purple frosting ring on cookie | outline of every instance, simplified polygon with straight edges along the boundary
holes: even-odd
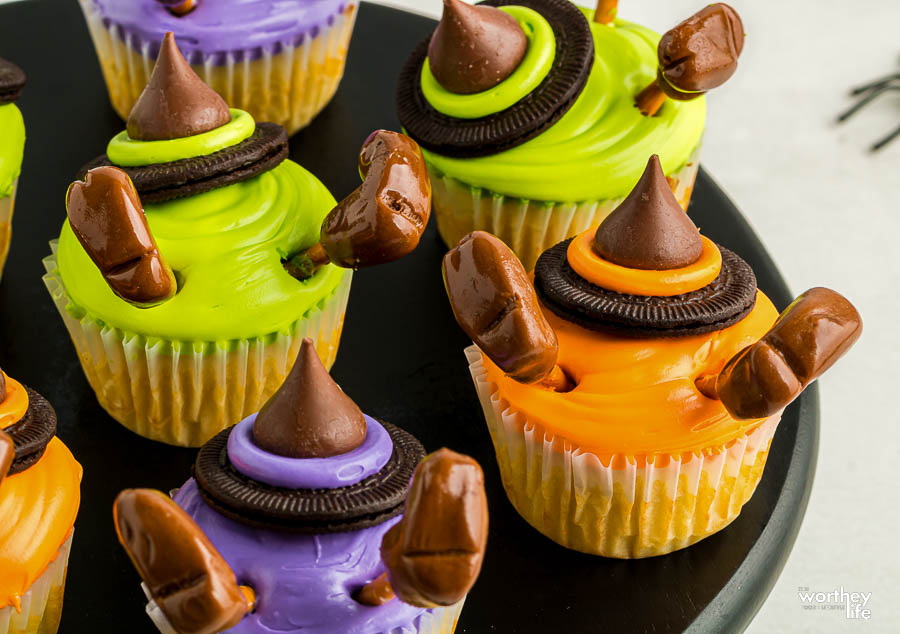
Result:
[[[388,463],[393,451],[393,443],[389,434],[381,424],[373,418],[366,416],[367,432],[366,438],[362,445],[347,453],[326,458],[311,458],[301,459],[284,457],[264,451],[253,442],[252,429],[257,415],[253,413],[235,426],[228,440],[227,451],[229,460],[238,471],[249,478],[276,487],[295,489],[333,489],[352,485],[380,471]]]

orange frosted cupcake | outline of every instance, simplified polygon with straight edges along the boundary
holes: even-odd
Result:
[[[544,252],[530,277],[504,243],[481,231],[466,236],[444,259],[445,282],[457,320],[476,344],[465,351],[491,434],[504,485],[511,502],[529,523],[562,546],[607,557],[638,558],[668,553],[699,541],[731,523],[758,485],[782,410],[849,348],[862,332],[859,315],[850,303],[836,292],[819,287],[803,294],[781,314],[758,288],[751,268],[740,257],[702,236],[676,202],[654,155],[632,194],[600,225]]]
[[[74,523],[79,507],[82,470],[66,446],[56,436],[56,415],[49,403],[37,393],[0,372],[0,634],[52,633],[57,631],[62,609],[63,591]]]

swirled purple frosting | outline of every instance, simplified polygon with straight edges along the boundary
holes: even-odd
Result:
[[[347,453],[332,457],[299,459],[280,456],[264,451],[253,442],[252,430],[256,417],[254,413],[236,425],[229,438],[227,449],[229,459],[236,469],[250,478],[277,487],[300,489],[338,488],[355,484],[381,470],[392,456],[393,443],[389,434],[379,422],[365,415],[367,429],[366,438],[361,446]]]
[[[166,8],[175,0],[82,0],[86,11],[96,11],[106,26],[139,52],[156,58],[163,35],[168,31],[174,31],[179,48],[190,64],[209,62],[221,65],[230,59],[236,62],[261,58],[264,50],[277,55],[284,47],[300,45],[307,37],[314,38],[352,4],[352,0],[198,0],[196,8],[184,16],[175,16]]]

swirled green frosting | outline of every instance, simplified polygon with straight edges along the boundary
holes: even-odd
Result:
[[[574,202],[624,197],[639,179],[650,154],[659,154],[665,172],[669,174],[683,167],[700,142],[705,124],[705,97],[683,102],[667,100],[655,117],[645,117],[634,107],[634,96],[656,77],[658,34],[644,27],[618,19],[608,26],[592,22],[593,11],[583,9],[591,24],[596,50],[596,58],[586,86],[569,111],[555,124],[538,136],[519,146],[491,156],[463,159],[451,158],[425,150],[427,161],[440,172],[475,187],[481,187],[503,195],[541,201]]]
[[[14,103],[10,103],[0,106],[0,199],[11,195],[14,182],[20,174],[25,142],[25,127],[21,113]]]

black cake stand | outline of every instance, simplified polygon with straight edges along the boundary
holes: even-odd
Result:
[[[762,481],[739,517],[727,529],[681,552],[646,560],[624,561],[597,558],[566,550],[542,536],[517,515],[504,494],[488,434],[462,351],[469,342],[454,322],[441,282],[440,263],[444,250],[432,222],[417,251],[402,261],[356,273],[334,377],[366,412],[412,431],[430,451],[445,446],[473,455],[484,466],[491,512],[491,536],[483,571],[463,610],[458,632],[532,633],[734,631],[744,628],[765,599],[787,559],[801,523],[813,479],[818,439],[818,400],[815,385],[786,410],[776,434]],[[116,540],[111,519],[111,502],[121,488],[148,486],[168,491],[188,478],[196,450],[167,447],[138,437],[113,421],[100,407],[84,377],[65,328],[42,283],[42,261],[65,216],[64,193],[80,164],[103,151],[108,139],[125,127],[111,109],[88,33],[75,0],[34,0],[0,7],[0,55],[23,65],[30,79],[19,105],[26,119],[28,138],[15,216],[12,248],[0,289],[0,366],[44,394],[59,412],[59,434],[84,467],[83,496],[70,563],[61,633],[151,632],[137,575]],[[309,128],[291,139],[291,158],[315,172],[339,199],[357,187],[356,158],[361,142],[375,128],[400,129],[392,104],[396,79],[407,54],[435,27],[433,20],[365,3],[361,9],[342,86],[334,100]],[[707,235],[742,255],[755,268],[760,286],[781,309],[790,301],[789,290],[768,254],[738,210],[706,172],[700,171],[689,213]]]

